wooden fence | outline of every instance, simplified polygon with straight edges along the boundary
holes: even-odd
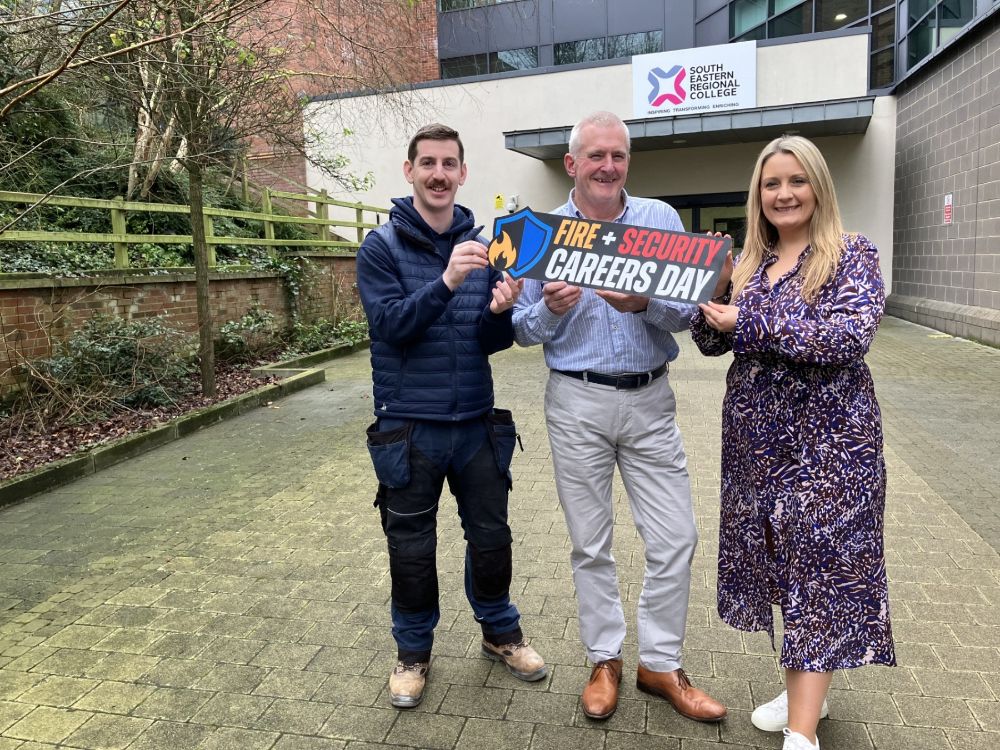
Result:
[[[205,228],[209,250],[209,266],[216,266],[214,247],[218,245],[251,245],[268,247],[301,248],[313,251],[350,251],[358,248],[366,230],[376,228],[389,209],[331,199],[325,191],[315,194],[301,194],[264,190],[261,194],[261,210],[256,212],[205,207]],[[110,216],[111,233],[24,230],[9,229],[0,233],[0,242],[50,242],[112,244],[115,254],[114,269],[130,268],[128,246],[135,244],[192,244],[192,235],[128,234],[126,226],[126,215],[131,212],[189,214],[191,208],[186,205],[56,196],[0,191],[0,203],[34,206],[55,206],[83,208],[107,211]],[[258,222],[260,226],[259,237],[243,237],[216,235],[214,221],[217,216]],[[272,212],[272,198],[310,203],[309,216],[291,216]],[[303,225],[316,235],[310,239],[275,239],[275,226],[279,224]],[[349,240],[336,229],[345,229],[356,236]],[[346,213],[351,219],[338,218]]]

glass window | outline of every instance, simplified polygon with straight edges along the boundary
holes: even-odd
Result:
[[[533,47],[501,51],[490,54],[489,66],[490,72],[499,72],[530,69],[538,67],[538,47]]]
[[[870,82],[870,88],[882,88],[891,85],[894,79],[894,70],[895,48],[889,47],[871,56]]]
[[[908,25],[912,25],[924,16],[933,6],[935,0],[909,0],[908,6],[909,16]]]
[[[960,32],[963,27],[971,20],[974,14],[974,0],[943,0],[938,8],[940,33],[938,44],[944,44]]]
[[[766,25],[762,24],[743,35],[733,40],[738,42],[742,41],[761,40],[766,38]]]
[[[473,7],[483,4],[482,2],[477,2],[477,0],[439,0],[438,8],[442,11],[448,11],[465,9]]]
[[[933,51],[936,46],[936,33],[935,14],[932,13],[926,17],[907,34],[907,68],[911,68]]]
[[[558,43],[554,45],[554,64],[561,65],[589,61],[606,59],[607,55],[606,44],[606,39],[602,37],[571,42]]]
[[[868,12],[868,0],[817,0],[816,31],[823,31],[839,29],[867,16]]]
[[[730,5],[730,36],[734,37],[743,35],[748,31],[766,21],[768,14],[768,0],[737,0]]]
[[[628,57],[662,51],[662,31],[641,32],[608,37],[608,48],[607,55],[608,59]]]
[[[469,76],[482,75],[488,73],[487,54],[476,54],[444,59],[440,60],[441,79]]]
[[[773,0],[773,6],[771,11],[772,15],[778,15],[803,1],[801,0]]]
[[[771,20],[768,24],[768,37],[773,38],[808,33],[812,33],[812,0],[799,6]]]
[[[872,13],[895,4],[895,0],[872,0]]]
[[[871,45],[873,49],[880,49],[893,44],[895,40],[895,9],[893,8],[874,17],[871,22],[872,30]]]

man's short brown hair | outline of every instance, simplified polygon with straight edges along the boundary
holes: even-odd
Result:
[[[453,140],[458,144],[460,163],[464,164],[464,147],[457,131],[445,125],[438,123],[431,123],[420,128],[414,135],[409,143],[408,152],[408,159],[412,164],[417,156],[418,143],[422,140],[446,141]]]

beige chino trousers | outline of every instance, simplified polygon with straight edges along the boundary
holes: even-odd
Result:
[[[612,498],[612,483],[616,465],[624,483],[636,529],[645,544],[645,574],[638,605],[637,628],[640,664],[653,671],[671,671],[681,667],[681,650],[685,632],[691,575],[690,568],[697,541],[686,458],[675,418],[676,402],[666,374],[641,388],[626,390],[581,381],[552,371],[545,390],[545,412],[558,494],[572,543],[571,562],[578,602],[580,635],[591,663],[620,657],[626,628],[612,547],[615,520]]]

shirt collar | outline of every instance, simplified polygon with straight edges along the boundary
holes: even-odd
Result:
[[[614,219],[612,223],[625,223],[623,219],[629,211],[630,203],[630,197],[624,188],[622,188],[623,205],[624,205],[622,212]],[[574,202],[574,196],[575,188],[570,190],[568,204],[574,216],[578,218],[593,221],[581,213]]]

